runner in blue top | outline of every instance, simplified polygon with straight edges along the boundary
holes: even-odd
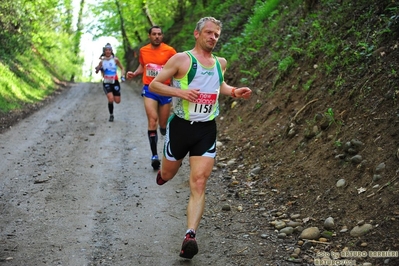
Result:
[[[107,47],[111,47],[111,45],[112,44],[108,43],[103,47],[103,51],[99,58],[101,60],[100,62],[104,59],[105,55],[106,46]],[[103,69],[100,65],[100,64],[96,66],[95,69],[96,75],[100,70],[103,77],[103,74],[104,76]],[[115,57],[114,53],[112,51],[111,53],[112,57]]]
[[[121,91],[120,84],[118,78],[117,71],[117,67],[121,68],[122,82],[124,79],[125,72],[123,67],[119,60],[113,54],[112,47],[109,43],[103,49],[104,53],[99,64],[96,68],[96,74],[101,70],[103,77],[103,90],[107,97],[109,114],[110,114],[109,121],[112,122],[114,121],[114,117],[113,113],[114,107],[114,103],[119,104],[121,100]]]
[[[190,259],[199,252],[196,240],[196,231],[199,225],[205,206],[205,190],[207,181],[212,171],[216,154],[216,127],[215,118],[219,113],[218,99],[220,94],[229,95],[235,98],[250,98],[252,91],[246,87],[236,88],[225,83],[223,76],[227,63],[224,58],[214,56],[212,52],[220,36],[222,25],[220,21],[212,17],[204,17],[198,21],[194,34],[196,41],[195,47],[190,51],[179,53],[170,58],[156,78],[150,83],[150,90],[161,95],[173,97],[173,115],[169,118],[165,140],[161,169],[157,174],[156,181],[158,185],[162,185],[174,177],[178,170],[184,157],[189,154],[190,171],[189,182],[191,192],[187,208],[187,229],[180,253],[181,257]],[[162,83],[173,77],[172,87]]]

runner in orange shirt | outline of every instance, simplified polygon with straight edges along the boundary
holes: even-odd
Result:
[[[164,43],[163,42],[163,34],[162,29],[158,26],[154,26],[149,29],[149,36],[150,43],[144,46],[140,49],[139,60],[140,64],[134,72],[128,71],[126,77],[130,79],[142,74],[143,87],[142,94],[144,101],[145,110],[147,115],[148,123],[148,136],[152,154],[151,161],[151,165],[155,171],[160,169],[160,162],[157,151],[157,144],[158,140],[157,127],[159,123],[161,135],[166,135],[166,128],[167,120],[170,114],[172,97],[166,96],[162,96],[152,92],[150,92],[148,86],[161,70],[166,63],[176,52],[174,48]],[[166,80],[165,84],[170,85],[170,80]]]

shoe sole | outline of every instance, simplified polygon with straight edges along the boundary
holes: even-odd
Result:
[[[188,259],[192,259],[198,252],[198,246],[195,240],[190,240],[185,243],[184,242],[181,251],[179,255],[180,257]]]
[[[152,166],[154,170],[159,170],[160,166],[160,161],[158,160],[152,160],[151,165]]]

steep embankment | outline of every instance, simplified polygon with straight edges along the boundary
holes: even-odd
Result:
[[[256,50],[247,47],[247,55],[239,62],[233,63],[226,76],[227,82],[237,85],[247,85],[254,90],[254,97],[249,101],[227,99],[223,104],[222,116],[219,120],[219,139],[225,144],[219,151],[220,164],[226,176],[234,180],[224,180],[226,193],[239,196],[231,198],[232,205],[244,205],[248,211],[266,205],[265,198],[273,200],[279,215],[271,215],[274,220],[299,222],[301,227],[286,239],[298,239],[303,228],[316,227],[324,234],[316,234],[313,239],[319,241],[327,241],[327,244],[316,244],[315,252],[306,251],[315,258],[318,251],[336,251],[354,250],[365,251],[398,250],[399,192],[397,142],[399,117],[397,97],[399,80],[398,5],[390,1],[362,1],[355,5],[346,1],[319,1],[306,14],[302,10],[279,7],[280,17],[274,16],[271,20],[275,26],[267,29],[264,46]],[[359,262],[368,261],[378,266],[384,262],[393,265],[399,263],[397,258],[360,258],[353,256]],[[326,227],[324,223],[328,217],[334,218],[334,225]],[[262,219],[261,212],[252,216],[254,220]],[[262,192],[261,200],[250,191]],[[299,218],[293,219],[291,214],[299,214]],[[361,233],[354,232],[359,226]],[[236,159],[226,165],[227,160]]]

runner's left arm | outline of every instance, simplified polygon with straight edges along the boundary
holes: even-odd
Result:
[[[117,65],[121,70],[121,76],[124,77],[125,75],[125,71],[123,66],[119,60],[120,59],[115,59],[115,61]]]
[[[241,98],[248,99],[251,97],[252,91],[247,87],[239,87],[239,88],[229,85],[224,81],[222,82],[220,89],[220,93],[225,95],[229,95],[234,98]],[[225,73],[227,64],[227,60],[225,58],[219,57],[218,58],[219,62],[221,66],[223,74]]]

